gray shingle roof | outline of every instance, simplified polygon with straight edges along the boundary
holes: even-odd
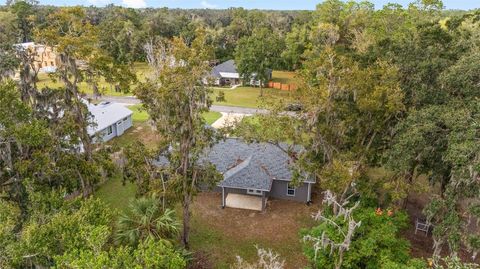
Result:
[[[206,155],[200,161],[207,161],[213,164],[219,172],[223,174],[224,178],[217,186],[225,187],[247,189],[254,189],[270,191],[273,180],[286,180],[288,181],[292,179],[292,173],[290,163],[289,165],[290,158],[283,150],[274,145],[267,143],[245,143],[242,139],[228,138],[216,144],[204,154]],[[165,157],[159,157],[158,164],[166,165],[168,161]],[[314,182],[312,179],[307,182]]]
[[[224,187],[256,189],[268,191],[270,190],[273,179],[268,175],[267,171],[263,169],[260,165],[253,163],[256,161],[252,161],[253,157],[252,155],[245,160],[236,166],[232,168],[224,173],[224,180],[217,185]]]
[[[224,180],[219,183],[218,186],[237,188],[247,188],[263,190],[271,190],[272,180],[292,180],[292,174],[291,167],[289,163],[290,159],[288,155],[281,149],[274,145],[267,143],[247,143],[240,139],[229,138],[213,146],[207,154],[206,159],[216,166],[217,170],[224,174]]]
[[[229,73],[238,73],[237,70],[234,60],[229,60],[227,61],[222,63],[212,68],[211,75],[213,77],[217,78],[221,78],[220,72]]]

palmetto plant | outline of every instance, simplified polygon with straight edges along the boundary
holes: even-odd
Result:
[[[169,240],[174,238],[178,234],[179,228],[179,224],[176,219],[174,210],[168,209],[163,211],[161,206],[157,197],[152,196],[150,197],[143,197],[133,200],[129,205],[128,211],[120,216],[117,225],[117,231],[116,238],[118,242],[131,245],[136,245],[140,242],[148,238]]]

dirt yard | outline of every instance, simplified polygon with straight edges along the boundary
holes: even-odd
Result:
[[[422,211],[424,207],[429,201],[428,197],[423,193],[418,194],[412,194],[409,198],[406,209],[410,218],[409,228],[402,233],[405,238],[410,241],[411,245],[411,253],[413,257],[422,258],[428,259],[432,257],[433,251],[433,240],[431,230],[427,235],[423,232],[420,231],[415,234],[415,223],[417,218],[421,219],[424,218]],[[472,261],[471,256],[468,252],[466,248],[462,246],[459,253],[459,257],[463,260],[462,261],[471,263],[474,262],[480,264],[480,256],[477,257],[475,261]],[[445,245],[442,252],[442,256],[449,256],[448,246],[449,245]]]
[[[220,205],[221,201],[221,195],[217,193],[200,193],[196,198],[193,209],[192,234],[191,241],[193,250],[202,250],[203,258],[209,261],[209,266],[197,267],[198,268],[227,268],[236,261],[236,256],[240,256],[248,261],[256,260],[256,251],[255,246],[275,251],[286,260],[286,268],[302,268],[308,264],[303,254],[301,240],[299,233],[302,228],[310,227],[314,224],[311,215],[319,209],[318,205],[314,204],[310,206],[301,203],[279,200],[268,200],[266,213],[228,208],[222,209]]]
[[[138,140],[145,144],[148,147],[153,148],[158,145],[161,140],[159,135],[155,132],[149,124],[145,122],[134,122],[133,126],[129,129],[120,137],[116,137],[107,143],[112,145],[116,145],[122,147],[124,147],[133,142]]]

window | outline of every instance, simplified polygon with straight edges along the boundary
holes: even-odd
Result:
[[[126,122],[127,121],[127,117],[123,118],[123,121]]]
[[[289,183],[288,182],[287,189],[287,196],[295,196],[295,190],[296,190],[294,186],[293,186]]]
[[[262,195],[262,191],[261,190],[251,189],[247,189],[247,194],[256,195],[260,195],[260,196]]]
[[[111,135],[113,133],[112,126],[109,126],[107,129],[107,135]]]

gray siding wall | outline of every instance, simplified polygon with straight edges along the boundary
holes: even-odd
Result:
[[[287,191],[288,181],[274,180],[272,186],[271,191],[266,193],[266,197],[270,197],[278,199],[289,200],[301,202],[306,203],[308,202],[308,183],[303,183],[295,189],[295,196],[288,196]],[[226,194],[230,193],[243,194],[247,194],[247,190],[243,189],[229,188],[225,188]],[[216,187],[212,190],[215,192],[222,192],[222,187]]]
[[[115,124],[113,124],[112,126],[111,124],[112,132],[109,136],[108,131],[108,127],[101,131],[100,132],[100,136],[104,142],[108,141],[117,136],[117,132]]]
[[[247,191],[244,189],[229,188],[225,188],[226,195],[228,193],[243,194],[247,194]],[[221,189],[220,187],[220,191],[221,193]]]
[[[276,180],[274,180],[272,186],[271,190],[268,194],[269,197],[271,197],[279,199],[292,200],[305,203],[308,202],[308,185],[307,183],[303,183],[298,187],[295,190],[295,196],[288,196],[287,193],[288,181]]]
[[[127,129],[129,129],[133,126],[132,117],[132,115],[131,115],[127,117],[127,121],[125,122],[123,122],[123,127],[126,133]]]

